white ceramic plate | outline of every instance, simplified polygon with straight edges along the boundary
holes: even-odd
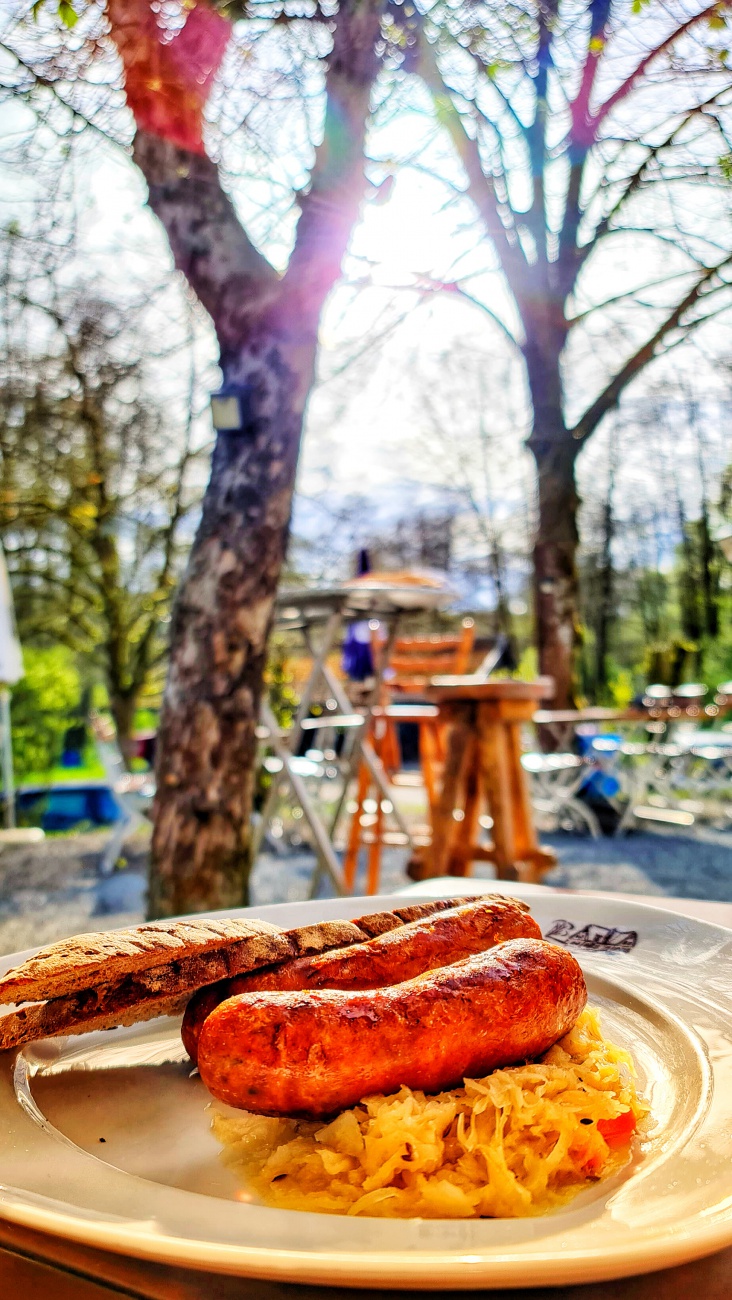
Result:
[[[162,1020],[133,1028],[45,1042],[0,1058],[0,1214],[16,1223],[133,1256],[256,1277],[307,1283],[433,1289],[544,1285],[599,1280],[670,1266],[732,1244],[732,931],[646,906],[576,894],[563,896],[518,885],[504,889],[527,898],[544,932],[567,944],[585,968],[592,1002],[601,1005],[607,1034],[633,1051],[658,1126],[643,1151],[623,1173],[583,1194],[566,1209],[532,1220],[423,1221],[350,1218],[274,1210],[248,1201],[232,1173],[221,1164],[204,1110],[208,1097],[199,1079],[190,1075],[173,1021]],[[256,914],[289,927],[398,905],[393,896],[265,907]],[[461,892],[484,892],[489,882],[466,882]],[[2,959],[0,970],[17,963],[18,956]]]

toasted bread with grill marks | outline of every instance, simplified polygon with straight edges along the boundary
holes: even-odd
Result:
[[[392,912],[375,913],[352,921],[327,921],[287,931],[264,921],[227,919],[156,922],[129,929],[82,935],[48,946],[0,979],[0,1004],[14,1003],[18,1009],[0,1017],[0,1050],[6,1050],[43,1037],[108,1028],[181,1012],[192,993],[205,985],[266,966],[355,944],[417,919],[457,907],[467,899],[448,899],[411,905]]]
[[[266,922],[233,919],[209,920],[191,920],[154,922],[127,929],[78,935],[46,947],[0,979],[0,1004],[24,1002],[58,996],[86,988],[102,981],[106,983],[195,955],[206,953],[236,942],[262,943],[272,954],[270,960],[277,961],[280,949],[284,958],[289,955],[287,942],[276,942],[283,930]]]

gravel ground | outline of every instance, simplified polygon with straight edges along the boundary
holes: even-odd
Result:
[[[107,878],[100,877],[96,866],[109,835],[105,831],[45,839],[40,844],[14,849],[5,848],[0,855],[0,953],[18,951],[34,945],[47,943],[74,933],[138,923],[144,915],[144,880],[147,864],[147,837],[134,839],[125,846],[126,868]]]
[[[137,923],[144,918],[148,832],[142,831],[125,844],[126,866],[103,878],[96,867],[108,835],[99,833],[48,839],[40,844],[0,853],[0,953],[17,951],[90,929],[112,928]],[[642,832],[618,839],[591,840],[561,835],[542,835],[542,841],[556,847],[559,865],[544,877],[545,883],[568,887],[732,901],[732,836],[703,831],[693,838],[660,832]],[[306,851],[261,854],[252,877],[252,900],[255,905],[308,898],[314,858]],[[390,850],[383,854],[382,887],[385,892],[405,886],[404,851]],[[489,878],[492,869],[476,864],[475,874]],[[324,881],[319,892],[322,897],[332,892]]]

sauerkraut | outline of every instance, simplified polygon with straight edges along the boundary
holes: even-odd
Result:
[[[243,1112],[231,1117],[213,1109],[212,1130],[224,1147],[224,1159],[237,1168],[247,1189],[267,1204],[280,1208],[366,1216],[443,1218],[532,1216],[551,1209],[627,1163],[636,1126],[647,1122],[647,1106],[636,1093],[634,1065],[628,1053],[602,1038],[598,1011],[586,1008],[572,1030],[536,1062],[500,1069],[481,1079],[465,1079],[463,1087],[431,1096],[405,1087],[392,1096],[372,1095],[327,1123],[264,1117]]]

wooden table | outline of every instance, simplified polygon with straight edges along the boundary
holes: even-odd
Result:
[[[653,731],[664,732],[670,727],[683,721],[697,723],[714,720],[732,713],[732,697],[716,696],[708,705],[698,701],[687,704],[675,704],[646,707],[632,706],[622,709],[595,707],[561,710],[541,709],[534,713],[533,720],[535,725],[548,731],[558,749],[570,748],[578,725],[587,723],[596,724],[640,724]]]
[[[534,717],[537,701],[550,697],[554,685],[548,677],[530,681],[480,681],[473,677],[434,678],[426,694],[439,705],[440,717],[449,727],[443,778],[439,796],[432,808],[432,846],[413,874],[423,878],[442,875],[465,876],[473,860],[490,861],[495,865],[498,878],[536,881],[557,862],[553,851],[538,845],[526,777],[521,764],[521,728]],[[480,810],[485,805],[493,822],[490,844],[477,842]]]
[[[406,1300],[435,1300],[468,1300],[469,1296],[484,1300],[686,1300],[693,1295],[705,1300],[728,1300],[732,1290],[732,1248],[674,1269],[615,1281],[567,1287],[479,1291],[384,1291],[304,1286],[229,1277],[129,1259],[15,1227],[0,1221],[0,1295],[28,1300],[111,1300],[134,1297],[140,1300]]]

